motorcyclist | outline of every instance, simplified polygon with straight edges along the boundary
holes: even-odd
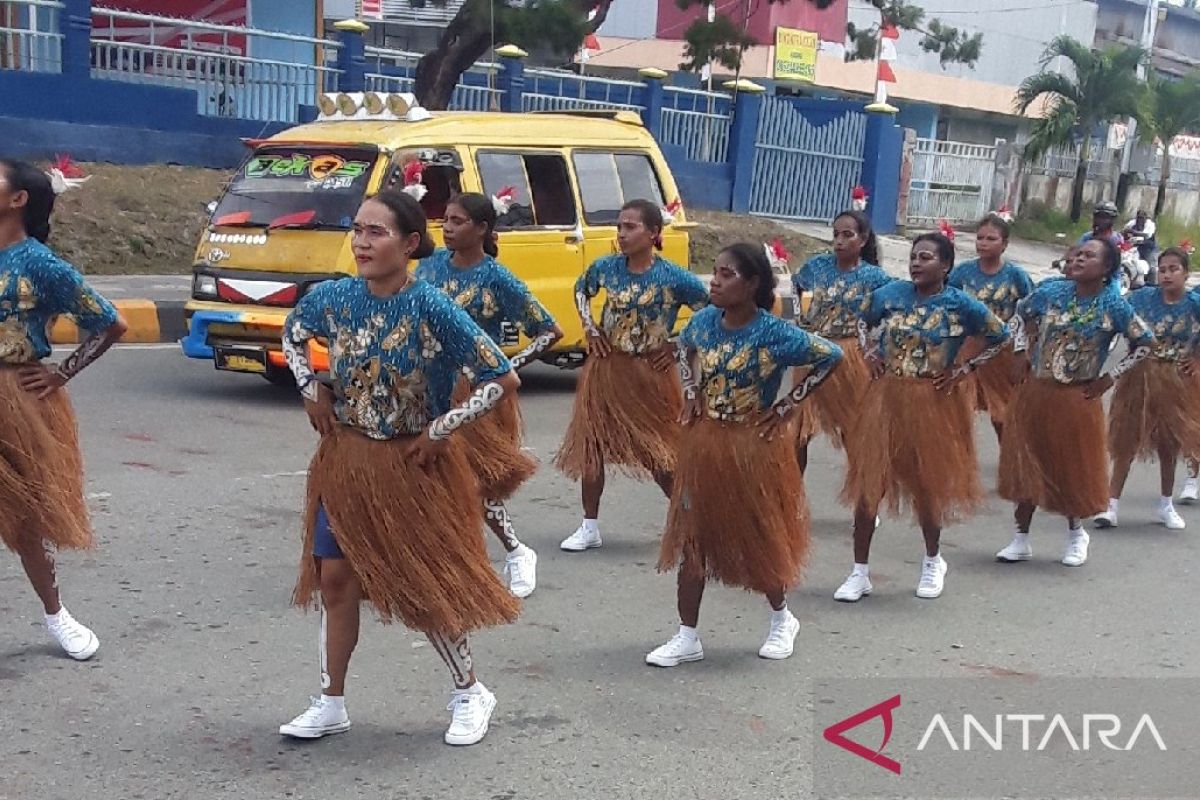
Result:
[[[1140,259],[1146,262],[1149,267],[1149,271],[1146,277],[1146,283],[1151,286],[1157,283],[1157,264],[1156,253],[1157,249],[1156,236],[1156,226],[1144,209],[1138,209],[1135,219],[1129,221],[1123,229],[1123,233],[1132,239],[1140,239],[1136,245]]]
[[[1093,209],[1092,230],[1082,235],[1077,244],[1082,245],[1095,238],[1106,238],[1116,246],[1120,248],[1124,241],[1122,234],[1114,231],[1114,225],[1119,213],[1115,204],[1110,201],[1104,201],[1097,204]]]

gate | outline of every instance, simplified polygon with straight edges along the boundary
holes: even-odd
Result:
[[[849,206],[852,190],[861,180],[867,119],[865,112],[850,109],[849,104],[822,105],[821,101],[794,101],[784,98],[764,97],[755,149],[750,209],[751,214],[791,219],[830,221],[835,215]],[[805,113],[805,108],[818,121],[814,124]]]
[[[992,146],[918,138],[915,142],[907,218],[908,225],[916,227],[929,227],[944,219],[952,224],[976,223],[989,210],[994,180],[996,147]]]

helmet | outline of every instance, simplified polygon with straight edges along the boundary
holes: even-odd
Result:
[[[1110,201],[1104,201],[1094,206],[1093,215],[1109,216],[1114,217],[1118,216],[1118,210],[1115,204]]]

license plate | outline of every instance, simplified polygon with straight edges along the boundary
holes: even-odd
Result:
[[[266,372],[268,364],[266,350],[262,348],[238,347],[216,347],[214,353],[215,369],[236,372],[262,374]]]

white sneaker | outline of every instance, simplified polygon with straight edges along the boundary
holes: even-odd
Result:
[[[601,547],[602,541],[598,530],[588,531],[582,524],[573,534],[561,542],[560,547],[562,550],[572,552],[580,552],[595,548]]]
[[[444,736],[445,744],[460,746],[474,745],[482,740],[488,731],[491,716],[496,706],[496,696],[482,685],[477,683],[478,691],[456,690],[447,709],[453,712],[452,721]]]
[[[1118,527],[1118,519],[1117,512],[1110,510],[1098,515],[1094,518],[1094,522],[1097,528],[1105,529]]]
[[[508,575],[510,592],[516,597],[525,598],[532,594],[536,587],[536,575],[537,555],[535,551],[527,546],[522,545],[507,555],[504,572]]]
[[[923,562],[921,577],[916,592],[917,597],[925,599],[931,599],[939,597],[942,593],[944,588],[944,578],[948,570],[948,563],[940,555],[933,559],[926,557]]]
[[[835,592],[834,599],[843,602],[857,602],[863,597],[871,594],[873,588],[868,576],[857,572],[853,572]]]
[[[279,727],[280,735],[303,739],[315,739],[349,730],[351,724],[343,703],[339,704],[324,696],[310,698],[311,704],[309,708],[290,722]]]
[[[56,615],[46,615],[45,622],[48,631],[70,658],[81,661],[91,658],[97,651],[99,647],[99,640],[91,630],[74,619],[64,606]]]
[[[1193,477],[1189,477],[1185,480],[1183,488],[1180,494],[1180,503],[1187,505],[1191,505],[1200,499],[1200,478]]]
[[[1014,537],[1014,540],[1007,546],[998,552],[996,556],[997,560],[1011,563],[1031,560],[1033,556],[1032,547],[1027,538]]]
[[[1087,561],[1090,538],[1086,531],[1080,528],[1077,532],[1073,531],[1068,533],[1068,539],[1063,558],[1061,563],[1067,566],[1076,567],[1084,565]]]
[[[682,663],[702,660],[704,656],[702,645],[698,637],[688,640],[682,635],[677,633],[671,640],[649,653],[645,659],[647,664],[662,667],[675,667]]]
[[[1182,517],[1179,515],[1173,506],[1168,506],[1159,510],[1158,515],[1158,520],[1170,530],[1182,530],[1186,528],[1186,524]]]
[[[769,630],[768,637],[758,653],[760,658],[775,660],[786,659],[792,655],[794,647],[794,641],[800,631],[800,622],[789,611],[785,619],[778,624],[772,623]]]

